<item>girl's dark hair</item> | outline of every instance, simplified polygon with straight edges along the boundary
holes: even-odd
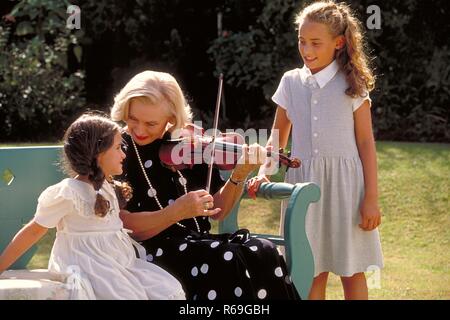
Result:
[[[106,178],[102,170],[98,167],[97,158],[99,154],[108,150],[113,144],[115,135],[121,131],[121,127],[117,124],[109,119],[100,115],[87,113],[82,115],[69,126],[64,136],[64,153],[63,153],[65,169],[72,176],[78,175],[87,176],[97,193],[95,205],[95,215],[103,217],[108,213],[111,204],[98,192],[101,188]],[[131,188],[122,184],[114,183],[114,188],[121,208],[125,207],[126,202],[131,195]],[[130,190],[123,190],[127,188]]]

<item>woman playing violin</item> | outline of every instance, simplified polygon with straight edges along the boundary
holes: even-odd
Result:
[[[128,182],[133,190],[133,196],[121,214],[125,227],[133,230],[133,237],[142,243],[147,251],[147,259],[173,274],[183,285],[187,298],[195,300],[236,299],[297,299],[298,295],[289,277],[285,263],[274,245],[268,240],[249,237],[248,230],[240,230],[233,234],[211,234],[209,218],[222,219],[229,213],[242,194],[246,177],[264,162],[267,151],[259,145],[242,146],[242,157],[228,180],[224,181],[221,177],[218,169],[213,169],[209,188],[205,188],[208,172],[208,164],[196,164],[182,170],[162,164],[159,152],[162,145],[171,138],[171,134],[187,126],[191,120],[191,111],[177,82],[170,74],[146,70],[132,78],[115,98],[111,114],[112,120],[125,122],[127,126],[123,136],[127,146],[122,179]],[[248,159],[255,159],[255,155],[258,161],[252,165]]]

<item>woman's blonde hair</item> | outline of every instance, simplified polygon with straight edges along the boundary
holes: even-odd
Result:
[[[128,117],[129,107],[131,99],[140,97],[146,100],[150,105],[154,105],[162,103],[166,106],[169,117],[175,120],[172,124],[171,131],[181,128],[191,121],[192,117],[191,108],[187,103],[180,87],[175,78],[168,73],[152,71],[144,71],[134,76],[122,89],[115,97],[113,106],[111,110],[111,119],[115,121],[126,121]]]
[[[330,33],[335,37],[342,35],[345,37],[345,46],[336,52],[336,59],[341,69],[344,73],[349,86],[344,93],[352,97],[365,96],[367,92],[373,90],[375,83],[375,78],[369,64],[369,59],[365,49],[365,45],[361,23],[356,17],[351,8],[345,3],[337,3],[331,1],[321,1],[315,2],[302,9],[296,17],[295,22],[299,29],[305,20],[317,23],[321,23],[328,26]]]

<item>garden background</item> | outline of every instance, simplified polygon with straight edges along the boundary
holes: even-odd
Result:
[[[294,15],[307,1],[281,0],[164,0],[117,0],[81,1],[24,0],[20,1],[2,0],[0,6],[0,140],[3,146],[36,143],[59,143],[68,124],[87,109],[108,111],[117,92],[135,73],[148,69],[170,72],[178,79],[194,111],[195,119],[204,121],[207,128],[211,122],[217,91],[217,75],[224,72],[225,82],[220,128],[270,128],[275,108],[270,99],[283,73],[302,64],[298,54]],[[377,78],[376,90],[372,93],[374,130],[378,151],[380,187],[380,203],[383,213],[383,223],[380,228],[386,266],[382,273],[382,289],[371,290],[370,296],[381,299],[450,299],[450,221],[449,217],[450,135],[449,125],[450,79],[450,22],[450,4],[444,0],[401,0],[385,1],[356,0],[347,1],[357,12],[364,25],[370,15],[366,10],[371,5],[378,5],[381,13],[381,29],[367,29],[367,43]],[[244,199],[242,224],[256,232],[275,232],[278,227],[279,205],[274,202],[253,202]],[[51,233],[40,245],[40,253],[32,262],[31,267],[44,267],[53,238]],[[81,29],[70,29],[66,26],[69,4],[80,7]],[[331,279],[330,296],[339,300],[342,296],[337,279]]]

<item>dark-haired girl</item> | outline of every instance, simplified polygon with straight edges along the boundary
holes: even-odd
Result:
[[[170,274],[154,264],[145,261],[145,249],[131,240],[123,226],[119,213],[121,207],[130,195],[130,189],[124,185],[116,183],[111,177],[122,173],[122,165],[125,155],[121,149],[122,139],[119,126],[108,119],[97,115],[85,114],[76,120],[67,130],[64,139],[64,157],[72,176],[48,188],[40,195],[36,212],[34,218],[23,228],[16,235],[0,257],[0,273],[6,269],[45,234],[49,228],[57,227],[56,239],[52,249],[48,270],[56,272],[76,271],[78,275],[72,298],[93,299],[184,299],[185,295],[179,282]],[[134,245],[144,260],[136,258]]]

